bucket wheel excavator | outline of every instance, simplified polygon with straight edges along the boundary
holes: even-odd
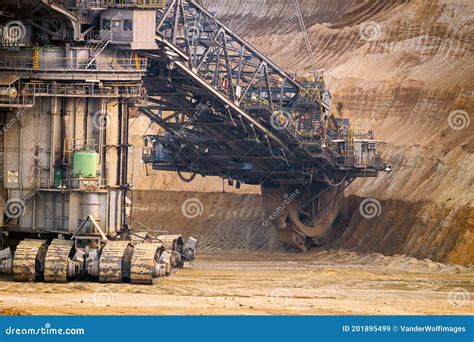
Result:
[[[165,9],[158,11],[156,38],[160,49],[145,54],[151,61],[151,69],[145,80],[148,95],[147,102],[140,105],[140,111],[161,127],[160,134],[145,136],[143,160],[155,170],[177,171],[181,179],[191,181],[196,175],[220,177],[239,187],[241,183],[261,185],[267,218],[263,224],[276,226],[283,244],[305,250],[308,245],[324,243],[325,237],[337,218],[341,208],[341,195],[346,187],[358,177],[376,177],[378,172],[389,169],[377,152],[373,131],[354,131],[348,119],[336,118],[331,112],[331,96],[321,74],[310,80],[299,80],[287,73],[266,57],[195,1],[172,0]],[[182,173],[191,173],[191,177],[186,179]]]
[[[133,106],[161,128],[158,134],[144,136],[143,161],[154,169],[175,172],[185,181],[192,181],[196,175],[220,177],[239,188],[242,183],[261,186],[267,218],[262,224],[276,227],[283,244],[304,250],[310,244],[321,244],[339,215],[343,190],[357,177],[375,177],[387,167],[377,152],[373,131],[359,132],[352,129],[349,120],[334,117],[331,112],[331,97],[321,74],[309,80],[300,80],[285,72],[195,1],[173,0],[109,0],[99,1],[31,0],[22,2],[7,0],[2,4],[0,46],[0,125],[4,139],[0,142],[1,162],[0,199],[4,213],[0,228],[0,272],[9,273],[18,281],[64,282],[76,279],[147,284],[196,258],[197,242],[194,238],[183,239],[180,235],[159,235],[135,231],[131,226],[129,193],[131,186],[129,163],[129,111]]]

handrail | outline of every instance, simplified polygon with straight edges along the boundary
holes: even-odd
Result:
[[[143,7],[165,7],[167,4],[167,0],[86,0],[83,6],[89,8],[101,8],[122,7],[126,6]],[[68,6],[70,8],[78,8],[74,7]]]
[[[68,72],[87,71],[94,72],[98,71],[105,72],[113,72],[117,73],[122,72],[145,72],[147,69],[147,58],[139,57],[138,60],[134,57],[127,58],[103,57],[95,62],[90,68],[86,68],[89,61],[89,59],[67,58],[63,57],[55,58],[39,58],[37,66],[32,57],[27,57],[17,56],[13,57],[9,56],[0,56],[0,69],[29,70],[46,72],[47,71],[59,71]]]
[[[51,83],[27,83],[23,85],[25,90],[20,93],[25,96],[35,96],[39,95],[43,96],[48,95],[69,95],[74,93],[74,91],[79,91],[79,95],[85,96],[90,95],[105,95],[111,95],[142,96],[141,85],[131,85],[109,86],[100,87],[94,84],[73,84]]]
[[[0,96],[0,106],[8,105],[11,106],[20,106],[29,107],[33,106],[35,102],[35,98],[34,94],[18,94],[14,97],[6,96]]]
[[[86,178],[74,177],[62,179],[58,181],[51,181],[49,178],[44,180],[45,181],[38,189],[48,189],[71,190],[88,189],[92,190],[97,189],[105,189],[109,187],[108,180],[107,178],[98,177],[92,178]]]

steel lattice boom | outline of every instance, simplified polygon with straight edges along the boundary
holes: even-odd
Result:
[[[158,12],[157,23],[157,41],[160,51],[145,54],[153,60],[152,73],[147,80],[150,103],[142,107],[142,111],[164,129],[165,133],[154,137],[145,137],[153,146],[145,150],[144,161],[153,164],[154,169],[184,171],[233,179],[254,184],[261,184],[269,180],[275,183],[305,183],[313,179],[338,181],[344,178],[352,178],[362,175],[374,177],[382,166],[379,157],[374,154],[371,160],[356,167],[354,161],[346,155],[350,143],[346,128],[340,127],[330,112],[330,95],[321,76],[310,82],[300,82],[273,63],[197,3],[193,1],[174,0],[164,9]]]

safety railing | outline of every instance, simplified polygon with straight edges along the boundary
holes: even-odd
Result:
[[[106,87],[108,86],[102,86],[92,83],[82,84],[44,83],[26,83],[22,89],[26,92],[26,96],[83,96],[102,97],[113,96],[134,97],[138,97],[142,96],[142,87],[139,85],[123,85]]]
[[[40,58],[37,61],[30,57],[22,57],[0,56],[0,69],[17,70],[44,72],[85,72],[130,73],[144,73],[147,69],[147,59],[139,57],[121,58],[106,58],[102,57],[94,62],[91,66],[87,68],[89,59],[67,58]]]
[[[351,155],[337,155],[334,159],[335,165],[343,167],[351,167],[380,169],[383,168],[384,162],[380,155],[376,155],[372,157],[363,157]]]
[[[133,31],[116,31],[114,27],[109,30],[104,29],[100,30],[91,30],[85,34],[84,38],[88,43],[93,44],[98,42],[113,41],[114,43],[121,42],[128,43],[132,41],[133,35]],[[93,46],[88,46],[91,48]]]
[[[108,6],[124,6],[128,5],[133,6],[139,6],[148,7],[146,6],[155,7],[166,7],[168,2],[168,0],[112,0],[110,5]]]
[[[67,190],[88,190],[92,191],[100,189],[107,189],[109,186],[108,179],[102,178],[69,178],[58,180],[51,181],[49,178],[42,180],[40,188],[43,189],[55,189],[64,191]]]
[[[8,96],[0,95],[0,107],[31,107],[33,106],[35,102],[35,98],[34,94],[30,93],[26,93],[28,94],[17,94],[13,97],[14,96]]]
[[[117,7],[152,7],[154,8],[159,7],[163,8],[167,6],[168,0],[95,0],[75,1],[72,5],[70,1],[62,0],[55,0],[54,2],[59,4],[67,8],[72,9],[101,9]]]

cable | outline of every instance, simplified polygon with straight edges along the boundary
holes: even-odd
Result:
[[[310,42],[308,34],[303,20],[303,16],[301,10],[298,0],[294,0],[294,3],[297,13],[300,24],[303,34],[306,46],[311,63],[313,71],[315,78],[316,79],[318,75],[318,71],[316,65],[312,48]]]
[[[323,172],[323,175],[326,182],[329,186],[334,187],[339,187],[346,179],[348,175],[348,172],[346,172],[346,174],[342,180],[338,183],[334,183],[330,180],[325,172]]]
[[[193,181],[195,178],[197,174],[195,172],[189,177],[191,178],[186,178],[182,175],[180,170],[177,167],[177,173],[181,181],[188,183]]]

